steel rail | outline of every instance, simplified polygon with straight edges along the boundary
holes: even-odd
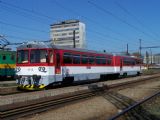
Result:
[[[120,117],[128,112],[133,109],[148,101],[149,100],[150,100],[155,97],[160,95],[160,91],[159,91],[154,94],[146,98],[141,100],[134,104],[125,109],[121,112],[110,118],[109,120],[114,120]]]

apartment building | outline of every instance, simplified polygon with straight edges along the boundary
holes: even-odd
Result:
[[[62,21],[51,25],[50,28],[51,26],[51,39],[53,40],[53,44],[61,46],[73,47],[74,45],[73,38],[74,40],[74,34],[72,33],[75,33],[75,47],[78,48],[86,48],[85,31],[85,24],[81,22],[78,20],[65,20],[67,21]]]

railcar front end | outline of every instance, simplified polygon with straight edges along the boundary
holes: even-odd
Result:
[[[22,89],[35,90],[43,89],[48,85],[51,83],[53,83],[56,78],[55,74],[54,76],[55,71],[54,62],[53,64],[54,58],[53,49],[49,48],[45,48],[45,45],[39,46],[37,46],[33,44],[27,44],[29,45],[24,45],[17,49],[17,53],[16,72],[16,81],[18,85],[18,87]]]

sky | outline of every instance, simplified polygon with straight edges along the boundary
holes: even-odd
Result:
[[[160,46],[159,31],[160,33],[160,17],[159,13],[160,9],[160,0],[0,0],[0,35],[2,35],[9,41],[13,43],[19,42],[34,41],[32,40],[43,41],[50,40],[50,25],[59,21],[71,19],[78,19],[86,25],[86,33],[87,49],[102,51],[105,50],[108,52],[122,52],[126,51],[128,43],[129,52],[131,53],[139,51],[140,40],[141,38],[142,47]],[[142,49],[142,53],[145,53],[146,51],[154,53],[160,53],[160,48],[154,48],[150,49]]]

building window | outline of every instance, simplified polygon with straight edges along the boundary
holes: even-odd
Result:
[[[62,37],[63,36],[67,35],[67,33],[62,33]]]

